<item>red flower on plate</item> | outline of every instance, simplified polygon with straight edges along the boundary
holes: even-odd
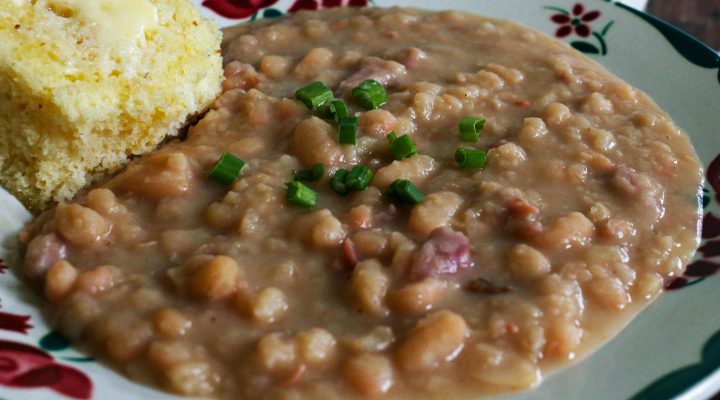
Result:
[[[250,17],[258,11],[271,6],[278,2],[278,0],[203,0],[202,5],[211,9],[218,14],[224,17],[234,19],[242,19]]]
[[[50,354],[38,348],[26,344],[4,340],[0,340],[0,385],[17,388],[47,388],[74,399],[88,399],[92,397],[93,387],[92,383],[85,373],[75,368],[57,363]]]
[[[703,217],[702,224],[701,238],[704,240],[698,250],[698,254],[702,255],[703,259],[697,260],[688,265],[683,275],[675,278],[666,285],[667,290],[676,290],[702,282],[703,280],[720,272],[720,261],[716,257],[720,256],[720,217],[711,212],[707,212]],[[710,164],[707,170],[706,177],[708,182],[715,192],[716,201],[720,202],[720,155],[718,155]],[[711,201],[709,189],[703,188],[703,206],[707,207]]]
[[[555,35],[559,38],[563,38],[569,36],[574,30],[577,35],[584,38],[589,37],[591,33],[591,29],[586,23],[596,20],[601,15],[600,11],[596,10],[585,12],[585,7],[580,3],[576,3],[570,12],[551,15],[551,20],[561,26],[557,30]]]

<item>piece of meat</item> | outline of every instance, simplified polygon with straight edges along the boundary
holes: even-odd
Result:
[[[395,81],[399,78],[407,73],[406,68],[404,65],[394,61],[385,60],[375,57],[366,57],[361,62],[361,68],[347,79],[340,83],[339,88],[340,93],[344,95],[348,93],[355,87],[365,80],[372,79],[377,81],[383,85],[387,86]]]
[[[631,200],[636,206],[643,207],[644,213],[650,216],[652,222],[659,220],[665,214],[664,201],[664,190],[660,184],[645,174],[638,172],[632,168],[625,166],[621,166],[616,171],[610,182],[613,187]]]
[[[441,227],[434,230],[415,256],[410,271],[410,278],[413,280],[421,280],[431,276],[445,275],[457,273],[459,270],[471,267],[472,263],[470,255],[470,244],[468,239],[464,234],[455,231],[448,227]]]
[[[66,243],[56,233],[51,233],[35,237],[28,245],[25,256],[24,268],[24,272],[30,279],[40,279],[44,277],[48,269],[54,265],[58,261],[65,258],[67,254]]]
[[[467,284],[466,289],[471,292],[475,293],[484,294],[500,294],[512,292],[512,287],[508,286],[503,286],[497,285],[485,279],[481,278],[477,278],[472,280]]]
[[[353,269],[357,265],[358,261],[358,257],[356,249],[354,243],[350,238],[346,238],[343,242],[342,247],[344,262],[350,266],[350,269]]]

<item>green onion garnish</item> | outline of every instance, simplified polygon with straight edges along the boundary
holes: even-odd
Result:
[[[349,173],[349,171],[345,169],[338,169],[330,180],[329,184],[332,190],[341,195],[346,195],[351,190],[347,187],[346,183]]]
[[[245,162],[231,154],[226,152],[220,158],[216,165],[212,169],[209,174],[209,177],[214,180],[223,184],[228,185],[232,184],[240,174],[245,164]]]
[[[415,205],[424,199],[424,197],[420,190],[407,179],[396,179],[385,192],[385,195],[389,197],[394,202],[398,204],[411,205]]]
[[[481,150],[470,149],[462,148],[458,148],[455,153],[455,159],[460,166],[464,168],[481,169],[485,166],[487,159],[487,155],[485,151]]]
[[[333,92],[325,85],[322,82],[316,81],[296,91],[295,98],[305,104],[308,109],[316,110],[328,101],[333,98]]]
[[[387,94],[382,84],[375,80],[370,79],[362,82],[356,87],[352,89],[352,95],[360,106],[368,110],[376,109],[387,103]]]
[[[369,185],[373,177],[373,173],[368,167],[364,166],[354,166],[349,173],[346,179],[345,183],[347,188],[354,190],[361,191],[366,189]]]
[[[315,207],[317,200],[317,193],[299,181],[294,181],[287,184],[287,188],[286,197],[288,201],[293,204],[308,208],[312,208]]]
[[[324,103],[318,110],[320,116],[328,119],[332,118],[339,123],[341,119],[350,116],[348,108],[344,101],[339,99],[334,99]]]
[[[416,147],[414,143],[411,138],[407,135],[399,136],[398,138],[395,132],[391,132],[387,135],[390,145],[390,149],[393,155],[395,160],[401,160],[405,158],[409,157],[417,153]]]
[[[346,117],[341,119],[339,123],[339,144],[348,144],[352,145],[356,144],[356,140],[358,127],[358,117]]]
[[[346,104],[342,100],[336,99],[329,102],[329,109],[331,114],[338,123],[344,118],[349,117],[349,111]]]
[[[468,118],[463,118],[459,123],[460,135],[461,141],[471,142],[475,142],[479,139],[479,135],[485,124],[486,120],[483,118],[476,118],[470,117]]]
[[[310,170],[298,171],[293,171],[293,179],[301,181],[316,181],[322,178],[324,174],[324,167],[322,163],[315,163]]]

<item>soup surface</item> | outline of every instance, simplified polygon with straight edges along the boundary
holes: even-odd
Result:
[[[225,89],[215,106],[187,135],[132,163],[124,171],[38,217],[20,236],[27,245],[24,272],[45,291],[51,322],[64,334],[133,378],[182,394],[233,398],[304,399],[395,398],[467,398],[534,387],[553,368],[566,365],[600,345],[662,291],[665,281],[681,273],[698,245],[700,165],[688,138],[649,98],[562,43],[516,24],[457,12],[432,13],[407,9],[331,9],[226,29],[224,43]],[[328,85],[359,119],[357,144],[339,144],[338,123],[294,99],[295,91],[316,80]],[[321,179],[302,183],[318,195],[312,210],[286,200],[293,171],[308,169],[320,162],[326,171]],[[337,170],[365,166],[375,175],[367,188],[340,195],[329,184]],[[353,98],[352,89],[369,78],[386,87],[388,103],[369,111]],[[211,170],[226,151],[247,162],[239,177],[227,186],[208,177]],[[410,180],[425,197],[416,204],[395,203],[386,190],[398,179]],[[470,116],[487,119],[477,141],[461,141],[458,122]],[[418,153],[404,158],[392,152],[387,136],[391,131],[414,141]],[[487,163],[462,167],[454,157],[457,148],[486,151]]]

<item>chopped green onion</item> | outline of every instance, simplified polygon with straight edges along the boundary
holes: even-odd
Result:
[[[350,116],[349,111],[346,104],[342,100],[337,99],[330,101],[329,106],[330,111],[335,120],[339,123],[342,119]]]
[[[324,174],[324,167],[322,163],[315,163],[310,170],[300,171],[293,171],[293,179],[301,181],[316,181],[322,178]]]
[[[358,127],[358,121],[359,121],[357,117],[346,117],[341,119],[339,123],[339,144],[348,144],[352,145],[356,144],[357,133]]]
[[[354,190],[360,191],[364,190],[368,187],[370,183],[373,178],[373,173],[368,167],[364,166],[356,166],[351,169],[348,175],[345,184],[349,189]]]
[[[240,174],[245,164],[245,162],[231,154],[226,152],[220,158],[216,165],[212,169],[209,174],[209,177],[214,180],[223,184],[228,185],[232,184]]]
[[[286,197],[288,201],[293,204],[308,208],[312,208],[315,207],[317,200],[317,193],[313,190],[302,183],[297,181],[294,181],[287,184],[287,188]]]
[[[295,98],[305,104],[308,109],[317,110],[325,103],[333,98],[333,94],[331,90],[321,82],[317,81],[310,84],[296,91]]]
[[[398,138],[397,134],[393,131],[392,131],[386,135],[386,139],[387,138],[389,143],[392,144]]]
[[[347,179],[349,175],[349,171],[345,169],[338,169],[330,180],[329,184],[332,190],[341,195],[346,195],[350,190],[346,184]]]
[[[342,119],[350,116],[347,106],[344,101],[338,99],[330,101],[330,110],[338,124]]]
[[[458,148],[455,153],[455,159],[460,166],[464,168],[481,169],[485,166],[487,159],[487,155],[485,151],[481,150],[470,149],[462,148]]]
[[[390,132],[387,136],[390,143],[390,148],[395,160],[401,160],[405,158],[409,157],[417,153],[416,147],[414,143],[411,138],[407,135],[399,136],[398,138],[395,132]]]
[[[475,142],[479,139],[479,135],[485,124],[486,120],[483,118],[476,118],[470,117],[468,118],[463,118],[459,123],[460,136],[461,140],[468,142]]]
[[[398,204],[415,205],[424,199],[424,197],[420,190],[408,180],[404,179],[396,179],[385,192],[386,196],[390,197],[392,201]]]
[[[362,82],[356,87],[352,89],[352,95],[360,106],[368,110],[376,109],[387,103],[387,94],[382,84],[375,80],[370,79]]]
[[[339,123],[341,119],[350,116],[348,107],[343,100],[337,99],[333,99],[323,104],[318,110],[321,117],[326,118],[331,118]]]

